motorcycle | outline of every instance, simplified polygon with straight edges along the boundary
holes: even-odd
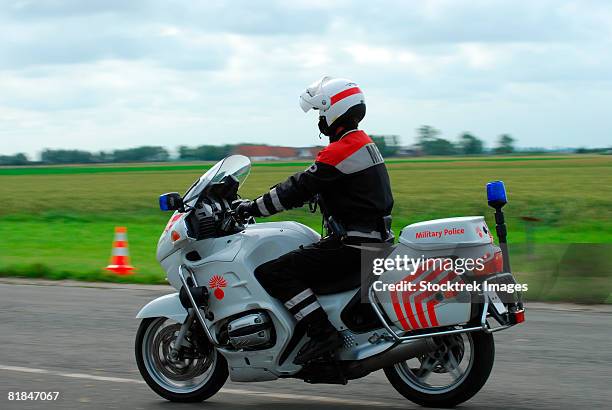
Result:
[[[319,241],[321,236],[309,227],[296,222],[255,222],[253,218],[240,219],[232,209],[232,202],[238,199],[238,190],[249,174],[251,166],[248,157],[233,155],[220,161],[199,178],[184,194],[170,193],[160,196],[160,209],[174,211],[158,242],[157,258],[167,275],[167,281],[178,291],[152,300],[136,315],[141,321],[135,340],[136,361],[141,375],[152,390],[167,400],[178,402],[203,401],[217,393],[229,377],[236,382],[253,382],[295,377],[309,383],[343,384],[381,369],[393,387],[407,399],[425,406],[449,407],[461,403],[476,394],[485,383],[492,369],[495,354],[493,333],[524,321],[524,308],[519,292],[509,293],[486,289],[470,290],[402,289],[398,284],[426,282],[441,286],[472,281],[482,284],[516,284],[510,270],[503,210],[506,201],[505,188],[500,180],[487,185],[489,205],[494,208],[499,246],[495,245],[483,217],[448,218],[409,225],[402,230],[397,243],[388,244],[385,251],[386,258],[425,256],[428,261],[450,256],[451,260],[471,256],[480,258],[482,265],[461,275],[442,267],[415,267],[411,273],[387,267],[383,273],[370,275],[362,286],[331,283],[315,292],[330,320],[342,336],[344,343],[338,350],[302,366],[292,361],[308,338],[282,303],[268,294],[254,276],[254,270],[262,264],[299,247]]]

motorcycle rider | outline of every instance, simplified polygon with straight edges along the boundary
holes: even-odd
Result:
[[[310,339],[299,351],[293,363],[304,364],[342,346],[342,340],[338,331],[330,322],[314,294],[318,287],[352,281],[348,289],[358,287],[360,275],[360,250],[354,246],[367,242],[383,242],[390,237],[390,217],[393,201],[388,174],[381,154],[369,136],[358,128],[359,122],[364,118],[366,110],[364,96],[357,84],[347,79],[325,77],[309,86],[300,97],[300,105],[304,112],[314,109],[319,111],[319,131],[329,137],[330,144],[319,152],[314,163],[306,170],[293,175],[253,201],[245,200],[236,203],[236,213],[241,216],[268,216],[285,210],[302,206],[314,198],[318,198],[328,235],[316,243],[297,249],[258,267],[255,272],[256,277],[269,294],[283,302]]]

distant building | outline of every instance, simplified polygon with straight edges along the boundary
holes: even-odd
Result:
[[[324,147],[320,146],[316,146],[312,147],[304,147],[296,148],[298,156],[298,158],[307,159],[315,158],[317,155]]]
[[[397,151],[396,156],[401,157],[412,157],[419,156],[423,155],[421,150],[416,146],[401,146],[403,147],[399,147]]]
[[[310,159],[315,157],[322,147],[301,147],[297,148],[291,147],[261,145],[255,145],[243,144],[235,147],[233,153],[249,157],[253,161],[269,161],[280,160],[303,159]]]

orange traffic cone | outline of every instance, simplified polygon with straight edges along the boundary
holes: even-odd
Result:
[[[120,275],[124,275],[131,274],[135,268],[129,264],[130,262],[128,247],[127,232],[127,227],[116,227],[110,264],[105,269]]]

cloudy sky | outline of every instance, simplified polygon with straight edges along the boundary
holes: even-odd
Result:
[[[422,124],[434,125],[447,139],[469,130],[492,146],[500,133],[511,133],[523,147],[604,146],[612,142],[612,1],[540,1],[446,0],[389,2],[312,0],[273,1],[3,0],[0,4],[0,153],[26,152],[33,155],[46,147],[97,150],[148,144],[166,146],[258,142],[298,146],[319,143],[315,114],[305,115],[298,106],[298,96],[308,84],[325,74],[347,77],[359,83],[366,96],[369,111],[362,127],[371,133],[400,134],[406,144],[414,143],[415,129]]]

